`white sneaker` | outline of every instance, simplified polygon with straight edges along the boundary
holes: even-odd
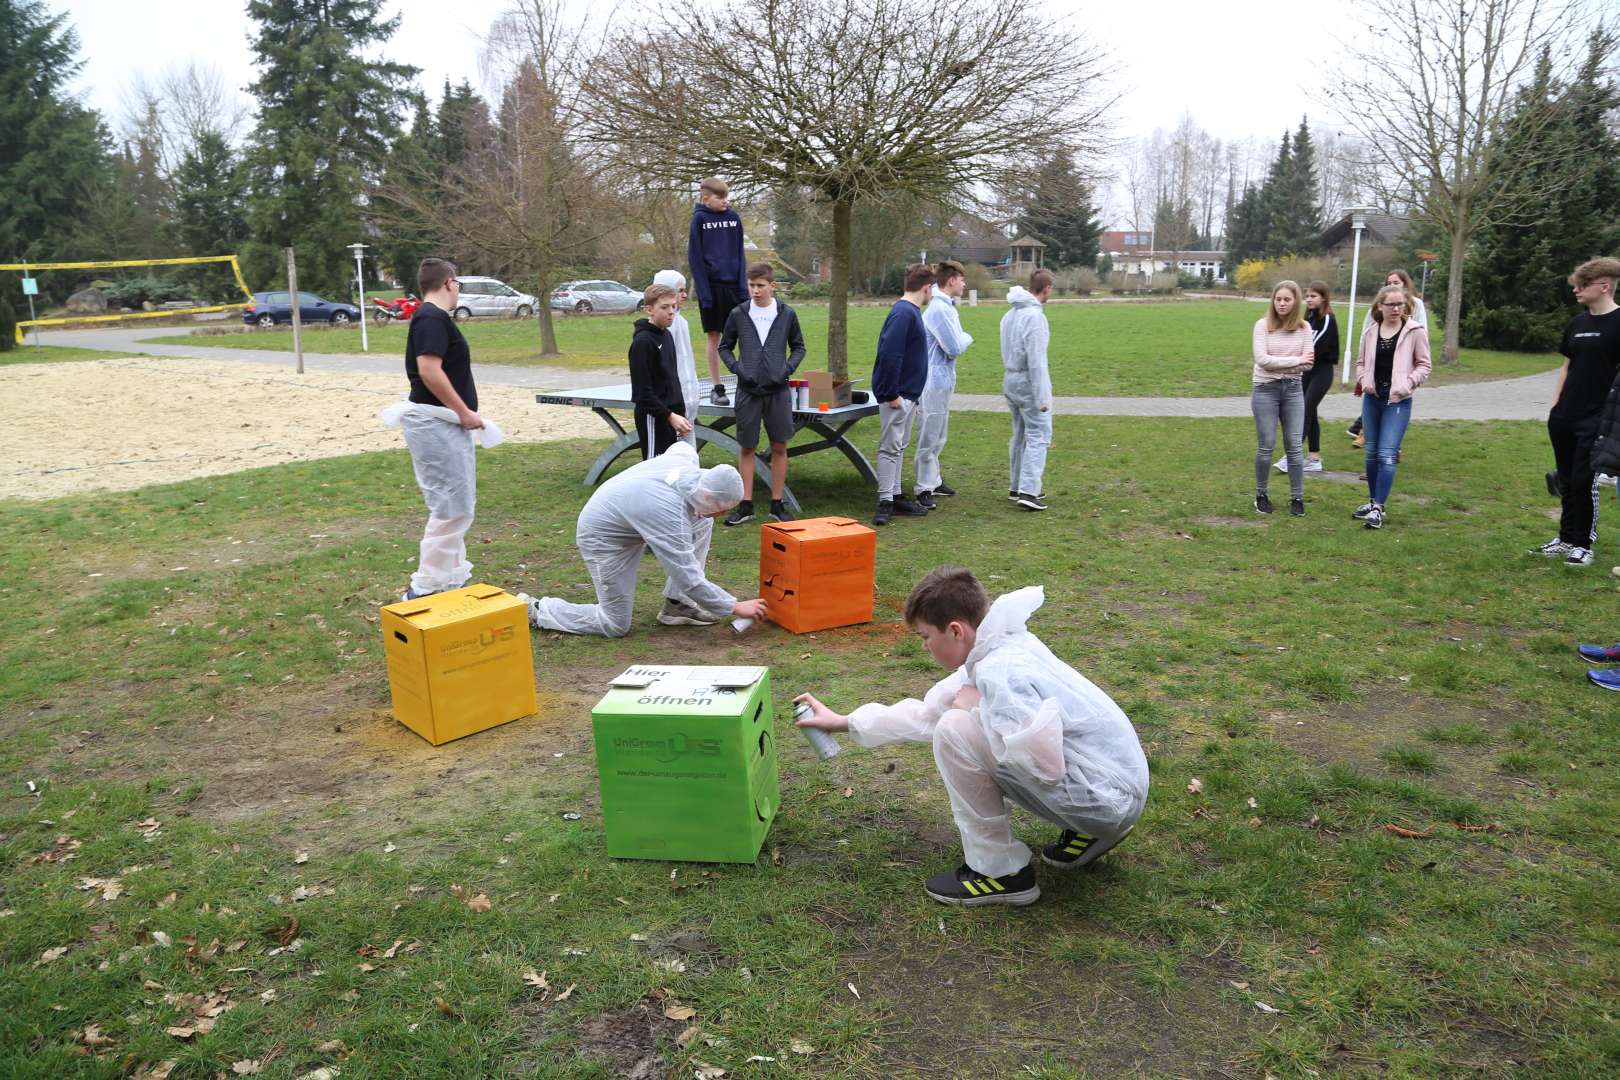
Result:
[[[1589,566],[1593,564],[1595,556],[1590,549],[1582,547],[1572,547],[1564,563],[1569,566]]]
[[[1304,464],[1303,471],[1306,473],[1321,473],[1323,470],[1323,465],[1321,459],[1315,459],[1307,458]]]
[[[1286,458],[1279,459],[1273,466],[1275,470],[1281,473],[1287,473],[1287,462]]]
[[[538,606],[538,601],[522,591],[514,595],[519,600],[525,604],[528,613],[528,617],[531,628],[536,629],[541,629],[536,617]]]

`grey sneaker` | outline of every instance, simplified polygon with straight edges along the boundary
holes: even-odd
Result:
[[[1557,538],[1555,538],[1542,545],[1527,550],[1527,554],[1553,558],[1566,558],[1572,551],[1574,546]]]
[[[1044,495],[1021,493],[1015,501],[1018,506],[1029,511],[1043,511],[1048,508]]]
[[[721,384],[716,383],[712,386],[711,393],[711,401],[714,405],[721,406],[727,406],[730,404],[725,387]]]
[[[1311,458],[1307,457],[1304,463],[1303,470],[1306,473],[1321,473],[1323,470],[1323,465],[1320,458]]]
[[[1351,516],[1355,520],[1365,520],[1371,512],[1375,509],[1374,504],[1369,502],[1363,504],[1354,511]]]
[[[1568,566],[1589,566],[1594,563],[1594,553],[1588,548],[1572,546],[1567,557],[1563,563]]]
[[[1384,522],[1384,510],[1374,505],[1363,520],[1364,527],[1368,529],[1382,529]]]
[[[657,619],[662,625],[687,625],[702,626],[713,625],[721,621],[719,617],[709,615],[690,605],[678,600],[666,598]]]

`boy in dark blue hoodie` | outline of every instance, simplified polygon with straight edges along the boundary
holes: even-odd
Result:
[[[894,515],[925,516],[929,511],[901,492],[901,470],[918,402],[928,380],[927,335],[920,312],[935,278],[930,266],[914,263],[906,268],[903,297],[893,305],[879,335],[872,381],[873,398],[880,403],[880,437],[877,466],[879,502],[873,524],[886,526]]]
[[[698,299],[702,327],[707,339],[707,357],[712,386],[711,401],[719,406],[729,404],[724,386],[721,381],[718,343],[730,312],[746,301],[742,280],[746,267],[742,221],[728,205],[729,186],[719,177],[710,177],[700,182],[700,202],[695,207],[689,230],[688,259],[693,290]]]

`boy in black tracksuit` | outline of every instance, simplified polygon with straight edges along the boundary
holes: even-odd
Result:
[[[678,293],[670,286],[655,284],[646,290],[643,301],[648,317],[636,320],[634,336],[628,353],[635,424],[643,460],[662,453],[692,429],[692,420],[682,414],[686,408],[679,377],[675,342],[669,331],[678,307]]]

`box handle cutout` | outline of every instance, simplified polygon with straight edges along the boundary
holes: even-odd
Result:
[[[785,553],[787,549],[785,545],[777,541],[772,541],[772,546],[777,550]]]
[[[395,630],[394,635],[400,642],[408,644],[409,640],[404,634],[397,630]]]
[[[763,701],[762,701],[756,705],[756,711],[753,718],[753,723],[756,724],[760,723],[763,711]]]

